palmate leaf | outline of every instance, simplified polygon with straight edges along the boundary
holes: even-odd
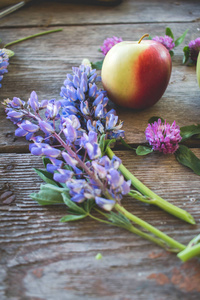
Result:
[[[63,200],[66,205],[70,210],[70,212],[72,212],[76,214],[85,215],[87,215],[87,212],[81,207],[71,200],[69,196],[66,192],[62,192],[64,193],[61,193]]]
[[[77,215],[67,215],[61,218],[60,221],[61,222],[65,222],[76,221],[84,218],[88,215],[85,214],[81,215],[81,214]]]
[[[179,163],[183,164],[184,166],[188,167],[194,171],[197,175],[200,175],[200,159],[187,147],[183,145],[179,145],[179,147],[177,151],[175,152],[175,156]]]
[[[115,225],[123,228],[130,229],[128,228],[132,227],[132,225],[128,218],[127,218],[123,215],[120,213],[115,213],[112,211],[108,212],[110,213],[106,213],[104,214],[108,219],[109,220]]]
[[[44,182],[49,183],[53,185],[59,186],[58,185],[53,179],[53,174],[48,172],[45,170],[34,168],[33,168],[35,171]]]
[[[62,194],[60,192],[50,189],[44,185],[42,185],[40,191],[37,193],[33,193],[29,196],[36,201],[41,205],[51,205],[64,203],[63,202]]]

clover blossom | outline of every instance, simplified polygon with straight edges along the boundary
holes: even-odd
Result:
[[[180,129],[178,125],[177,126],[175,120],[171,125],[165,121],[165,123],[162,123],[161,119],[158,119],[158,121],[148,125],[145,131],[146,139],[155,151],[163,152],[165,154],[169,153],[173,153],[179,148],[179,144],[178,144],[181,140]]]
[[[192,61],[196,63],[197,62],[197,58],[200,51],[200,37],[196,39],[189,42],[188,46],[189,48],[189,55]]]
[[[7,54],[2,50],[4,49],[0,49],[0,81],[2,81],[3,77],[4,74],[8,72],[7,68],[9,64],[9,58]],[[0,83],[0,89],[2,85]]]
[[[104,57],[112,47],[116,44],[122,42],[122,38],[121,37],[119,38],[115,36],[111,37],[113,38],[106,38],[103,43],[103,46],[100,47],[101,52],[104,54]]]
[[[175,44],[173,40],[170,36],[166,35],[164,37],[162,36],[156,36],[151,39],[155,41],[156,41],[162,44],[170,51],[175,47]]]

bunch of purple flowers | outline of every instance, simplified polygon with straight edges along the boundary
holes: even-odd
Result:
[[[7,68],[9,64],[8,60],[9,62],[9,60],[8,56],[3,49],[0,49],[0,82],[2,81],[3,77],[4,74],[8,72]],[[2,86],[0,83],[0,87]]]
[[[5,100],[7,117],[19,127],[15,132],[17,137],[25,136],[29,140],[34,142],[30,146],[30,150],[33,155],[44,156],[51,162],[47,166],[47,171],[54,174],[53,179],[57,182],[64,184],[67,188],[72,201],[80,203],[88,199],[94,199],[99,206],[107,210],[111,210],[117,201],[119,203],[123,196],[130,192],[130,181],[125,181],[123,175],[117,170],[121,162],[119,158],[114,157],[110,160],[108,156],[104,154],[104,148],[99,145],[100,140],[115,139],[123,136],[125,131],[121,130],[122,124],[118,119],[114,110],[107,111],[108,98],[105,96],[105,92],[100,90],[96,85],[97,75],[90,67],[86,67],[82,65],[80,68],[73,68],[73,75],[68,74],[61,91],[62,100],[56,101],[53,99],[49,101],[45,100],[39,102],[37,95],[33,90],[27,103],[20,99],[15,97],[11,100]],[[43,119],[40,112],[44,110],[45,116]]]

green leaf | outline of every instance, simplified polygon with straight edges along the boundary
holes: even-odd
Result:
[[[42,159],[45,169],[48,163],[49,165],[49,163],[52,164],[49,158],[46,157],[44,156],[43,155]]]
[[[48,183],[58,186],[58,185],[53,179],[53,174],[48,172],[47,171],[35,168],[34,167],[35,172],[39,175],[41,179],[47,183]]]
[[[100,148],[101,150],[102,155],[104,153],[105,145],[105,138],[106,134],[103,134],[100,136],[99,145]]]
[[[175,40],[175,47],[179,46],[184,40],[187,33],[189,29],[187,29],[179,38]]]
[[[183,64],[184,64],[189,60],[190,54],[190,50],[189,46],[185,46],[183,49],[184,54],[183,59]]]
[[[131,147],[130,145],[125,142],[123,138],[120,138],[121,143],[127,148],[131,150],[136,151],[136,148]]]
[[[179,147],[177,151],[175,152],[175,156],[179,163],[183,164],[183,165],[188,167],[194,171],[197,175],[200,175],[200,159],[196,157],[196,155],[187,147],[183,145],[179,145]]]
[[[84,214],[82,215],[67,215],[61,218],[60,221],[61,222],[65,222],[76,221],[84,218],[88,215]]]
[[[43,188],[37,193],[33,193],[29,196],[36,201],[41,205],[51,205],[63,203],[63,199],[61,193],[53,190]]]
[[[98,61],[94,63],[91,62],[91,65],[93,69],[100,70],[102,69],[103,61],[103,60],[99,61]]]
[[[59,187],[52,184],[44,184],[46,185],[41,185],[40,188],[41,190],[46,189],[50,189],[60,193],[66,192],[66,193],[68,192],[68,188],[66,187]]]
[[[153,149],[151,147],[147,146],[145,146],[139,145],[136,150],[136,154],[141,156],[146,155],[153,152]]]
[[[89,199],[83,203],[84,210],[88,213],[90,213],[90,212],[95,205],[95,200],[93,199]]]
[[[152,116],[154,117],[151,117],[148,121],[149,124],[153,124],[156,120],[157,123],[158,119],[161,119],[161,122],[164,123],[165,122],[163,118],[156,116]]]
[[[190,138],[191,137],[195,135],[200,134],[200,124],[196,125],[194,125],[184,126],[180,128],[180,133],[182,138],[182,142],[183,141]]]
[[[171,37],[174,41],[174,36],[171,29],[168,27],[167,27],[165,32],[167,36]]]
[[[64,203],[71,209],[69,210],[75,212],[73,213],[84,215],[84,214],[86,215],[87,214],[85,210],[81,207],[79,206],[74,202],[70,199],[66,192],[65,192],[61,194],[63,198]]]
[[[132,226],[132,225],[128,218],[125,217],[125,216],[120,213],[117,213],[119,214],[113,212],[112,210],[110,213],[103,214],[114,224],[114,225],[128,229]]]
[[[169,53],[172,59],[173,55],[174,57],[174,52],[171,50],[170,49]]]

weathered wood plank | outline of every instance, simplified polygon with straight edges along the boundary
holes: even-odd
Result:
[[[156,299],[159,295],[162,300],[170,299],[175,300],[179,298],[185,300],[192,299],[197,300],[200,292],[199,285],[200,276],[199,267],[199,262],[195,259],[183,265],[174,254],[170,254],[145,240],[120,229],[96,223],[90,219],[72,223],[59,223],[59,219],[67,212],[62,206],[56,207],[41,207],[28,197],[30,193],[39,189],[41,181],[31,167],[42,167],[40,158],[25,154],[5,154],[0,154],[0,183],[1,193],[7,189],[12,191],[16,196],[16,201],[9,205],[0,206],[0,253],[1,261],[0,280],[2,287],[0,291],[1,299],[57,299],[133,299]],[[137,157],[129,151],[123,152],[115,152],[136,176],[156,192],[171,202],[187,210],[194,215],[197,222],[196,226],[189,225],[167,214],[159,209],[125,198],[124,203],[128,209],[181,242],[186,243],[199,232],[200,211],[199,206],[199,177],[176,162],[173,156],[153,155],[146,157]],[[99,261],[94,258],[99,251],[103,256]],[[193,150],[200,158],[200,149]]]
[[[90,24],[115,24],[120,23],[125,24],[129,23],[160,22],[192,22],[199,21],[200,7],[198,0],[184,1],[172,1],[168,0],[163,2],[161,6],[160,0],[151,0],[151,3],[147,0],[138,1],[124,0],[120,5],[113,7],[100,6],[62,2],[46,1],[33,1],[28,5],[22,8],[9,16],[0,20],[0,27],[33,26],[72,25],[83,24],[81,25]]]
[[[2,83],[1,94],[1,100],[15,96],[27,100],[32,90],[37,91],[40,99],[50,99],[54,98],[59,99],[60,88],[67,74],[71,72],[71,67],[80,65],[83,58],[88,57],[92,62],[102,59],[102,55],[97,50],[105,37],[116,35],[121,36],[125,39],[136,39],[149,29],[150,35],[162,35],[165,29],[165,25],[147,24],[140,24],[140,26],[136,25],[94,26],[81,27],[79,26],[65,27],[62,32],[37,38],[11,47],[17,53],[14,57],[10,59],[9,73],[5,75]],[[188,124],[199,123],[200,106],[199,103],[199,95],[200,91],[196,79],[195,67],[182,66],[183,47],[190,40],[198,37],[197,25],[192,23],[188,24],[170,24],[170,26],[177,37],[188,28],[190,29],[185,42],[175,50],[175,55],[173,58],[173,70],[169,85],[165,93],[160,101],[150,109],[137,112],[116,107],[119,118],[124,121],[124,128],[128,142],[137,144],[145,142],[144,131],[147,125],[148,119],[154,115],[161,116],[171,122],[175,119],[180,126]],[[28,143],[23,139],[16,139],[14,136],[15,127],[6,118],[2,106],[0,107],[0,151],[21,151],[22,147]],[[21,37],[38,32],[39,30],[35,28],[33,29],[7,29],[1,30],[1,37],[3,41],[8,42]]]

